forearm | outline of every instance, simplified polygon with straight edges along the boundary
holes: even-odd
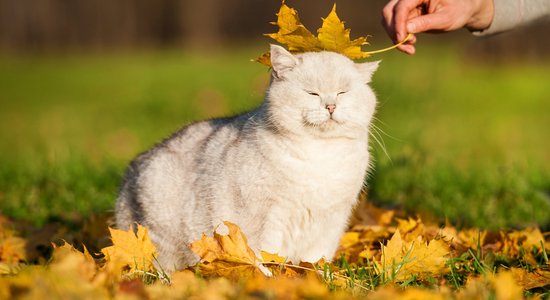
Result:
[[[494,0],[494,16],[490,26],[485,30],[473,32],[477,35],[487,35],[509,30],[520,25],[527,24],[541,18],[550,16],[550,0]]]

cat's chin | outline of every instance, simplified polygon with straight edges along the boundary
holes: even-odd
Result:
[[[323,132],[332,130],[336,128],[341,125],[340,122],[331,118],[328,118],[324,120],[308,121],[306,120],[304,123],[306,127],[311,128],[311,129]]]
[[[308,132],[312,135],[319,138],[354,138],[358,137],[354,134],[353,130],[349,130],[342,121],[336,120],[332,118],[329,118],[323,122],[307,123],[306,122],[305,126]]]

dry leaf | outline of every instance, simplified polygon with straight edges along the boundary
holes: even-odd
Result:
[[[428,243],[424,241],[420,235],[416,240],[410,243],[403,241],[399,229],[385,247],[383,246],[381,262],[381,270],[390,278],[400,282],[407,280],[410,276],[415,275],[420,279],[425,279],[429,277],[442,275],[448,272],[446,264],[450,251],[448,245],[442,240],[432,240]]]
[[[97,270],[96,263],[86,249],[84,253],[77,250],[72,246],[66,242],[61,246],[54,246],[54,250],[52,256],[52,262],[49,267],[53,270],[62,274],[72,274],[81,277],[82,280],[91,282],[95,275]]]
[[[26,251],[25,249],[27,242],[22,238],[17,236],[14,230],[11,229],[8,220],[4,217],[0,215],[0,262],[7,265],[11,265],[27,259]]]
[[[447,290],[440,291],[436,291],[414,287],[410,287],[406,289],[399,289],[394,286],[389,285],[376,290],[368,296],[368,300],[385,300],[389,299],[406,300],[419,300],[423,299],[436,300],[440,300],[449,299]]]
[[[143,271],[150,271],[154,270],[154,262],[157,255],[155,247],[149,238],[147,228],[137,224],[137,233],[131,228],[127,231],[109,228],[113,245],[102,249],[101,251],[105,256],[107,269],[108,268],[115,272],[124,268],[129,268],[131,272],[138,270]]]
[[[13,236],[9,236],[4,238],[0,237],[0,262],[9,263],[15,263],[26,260],[26,250],[25,252],[26,241],[19,237]]]
[[[264,251],[261,251],[261,256],[263,260],[263,262],[271,262],[280,263],[284,263],[288,260],[284,257],[280,256],[276,254],[269,253]]]
[[[367,44],[367,38],[363,36],[352,41],[350,38],[350,29],[346,29],[343,22],[338,18],[336,11],[336,4],[335,4],[327,17],[323,19],[322,27],[318,31],[318,39],[323,50],[331,51],[340,53],[352,59],[357,59],[369,57],[369,54],[361,50],[361,46]]]
[[[392,237],[388,242],[387,245],[382,247],[381,266],[377,269],[386,274],[386,278],[394,278],[398,272],[398,268],[403,259],[403,255],[402,255],[404,243],[401,237],[399,230],[397,230]]]
[[[349,270],[365,269],[385,276],[378,282],[385,282],[373,292],[368,292],[368,299],[521,299],[523,290],[527,290],[538,298],[550,283],[550,274],[545,264],[549,237],[533,228],[517,231],[487,232],[476,229],[459,230],[449,225],[445,228],[425,224],[419,219],[393,220],[389,225],[356,225],[342,237],[338,256],[344,254],[351,269],[342,268],[338,265],[321,261],[315,264],[302,263],[298,266],[288,266],[282,256],[262,252],[260,263],[248,245],[245,237],[236,225],[226,222],[228,235],[215,234],[197,241],[195,245],[204,258],[198,269],[209,278],[201,278],[189,270],[171,274],[171,284],[152,273],[142,277],[143,272],[126,273],[139,257],[155,257],[144,227],[128,232],[112,230],[114,246],[103,249],[109,256],[105,266],[100,268],[85,248],[83,253],[66,243],[54,249],[50,263],[43,265],[7,264],[0,261],[0,271],[8,272],[10,276],[0,276],[0,299],[37,298],[114,299],[240,299],[245,298],[294,299],[310,298],[319,299],[350,299],[362,297],[369,287],[366,283],[348,274]],[[509,260],[509,272],[501,269],[494,274],[474,277],[470,268],[476,259],[462,253],[481,246],[479,259],[485,261],[495,254]],[[448,272],[445,262],[449,256],[449,243],[453,246],[453,257],[462,257],[454,262],[454,275],[467,277],[465,286],[453,289],[452,277],[441,277]],[[431,276],[437,281],[428,283],[436,289],[410,287],[401,288],[395,283],[415,279],[425,284]],[[274,277],[252,276],[262,273],[263,265],[271,267]],[[15,236],[2,223],[0,218],[0,237]],[[126,253],[128,245],[136,249],[145,248],[134,254]],[[327,270],[325,284],[319,274],[319,270]],[[210,278],[210,275],[226,276],[231,278]],[[380,241],[392,237],[385,246]],[[124,259],[116,259],[120,250]],[[368,265],[361,257],[369,259]],[[531,265],[525,268],[525,261]]]
[[[420,219],[416,219],[410,218],[406,219],[400,219],[396,219],[398,223],[397,228],[401,232],[403,239],[409,242],[413,241],[419,236],[423,236],[425,233],[425,229],[424,225]]]
[[[317,37],[306,28],[301,22],[296,10],[287,6],[283,1],[277,16],[277,21],[271,24],[277,25],[279,29],[277,33],[265,34],[281,44],[286,45],[289,51],[294,52],[307,52],[330,51],[340,53],[352,59],[358,59],[370,56],[368,52],[362,52],[361,46],[367,44],[367,37],[361,37],[354,40],[350,40],[350,29],[346,29],[343,22],[338,17],[336,11],[336,5],[334,5],[328,16],[324,18],[321,28],[319,28]],[[256,60],[265,65],[270,66],[269,53],[265,53]]]
[[[545,285],[550,285],[550,271],[546,270],[536,270],[532,272],[528,272],[527,270],[518,268],[511,268],[511,273],[516,281],[523,289],[528,290],[535,288],[542,287],[547,286]]]
[[[524,251],[528,253],[534,248],[538,249],[539,252],[542,251],[543,244],[546,249],[550,249],[550,243],[545,242],[544,237],[538,228],[528,228],[520,231],[516,231],[508,233],[501,232],[502,238],[504,242],[503,251],[507,256],[513,257],[517,257],[521,256]],[[536,265],[536,262],[534,263],[531,262],[532,265]]]
[[[511,272],[502,272],[495,275],[491,280],[495,289],[496,300],[514,300],[523,298],[523,290],[516,282]]]
[[[436,276],[448,273],[448,267],[445,265],[450,251],[448,245],[441,240],[432,240],[428,243],[424,242],[420,236],[418,236],[416,241],[410,244],[410,251],[406,254],[405,259],[408,262],[403,265],[397,278],[403,280],[407,278],[411,275],[418,275],[420,279],[426,279],[427,276]]]
[[[248,293],[259,296],[260,299],[338,299],[338,294],[334,293],[330,293],[326,285],[314,274],[308,274],[307,276],[297,278],[279,277],[274,279],[263,277],[256,277],[246,282],[245,288]],[[348,295],[345,299],[349,299]]]
[[[265,34],[280,43],[286,45],[290,51],[294,52],[317,51],[321,50],[318,39],[303,25],[299,19],[297,11],[294,9],[289,7],[283,2],[277,15],[278,18],[276,22],[271,24],[277,25],[279,29],[278,33]]]
[[[201,272],[204,276],[210,276],[214,275],[221,276],[250,276],[258,274],[263,271],[259,267],[257,262],[258,260],[252,249],[248,246],[246,238],[237,225],[227,221],[223,223],[229,228],[229,235],[222,235],[214,231],[213,238],[203,234],[202,239],[192,243],[190,248],[194,252],[202,259],[199,265]]]

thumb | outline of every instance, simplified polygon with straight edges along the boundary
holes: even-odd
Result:
[[[425,15],[424,15],[411,19],[407,22],[407,31],[410,33],[418,33],[433,30],[448,30],[451,23],[449,19],[446,15],[439,13],[434,13]]]

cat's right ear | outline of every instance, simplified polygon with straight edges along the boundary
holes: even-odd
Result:
[[[369,83],[371,80],[374,73],[378,68],[380,61],[376,61],[372,62],[356,63],[355,65],[361,75],[362,76],[365,83]]]
[[[293,69],[298,63],[298,59],[284,48],[280,46],[271,44],[270,47],[270,58],[274,76],[280,79],[284,73]]]

